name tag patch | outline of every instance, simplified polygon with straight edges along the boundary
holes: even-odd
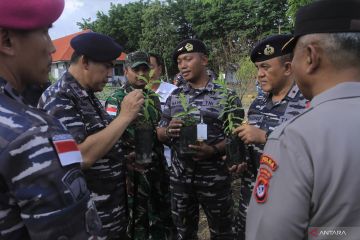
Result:
[[[83,160],[80,152],[75,141],[70,134],[64,134],[60,135],[57,135],[52,138],[52,142],[59,158],[60,162],[63,167],[72,164],[77,163],[81,163]]]
[[[262,155],[260,161],[260,165],[263,164],[269,167],[270,167],[270,168],[274,173],[278,167],[278,165],[275,160],[274,161],[271,157],[264,155]]]

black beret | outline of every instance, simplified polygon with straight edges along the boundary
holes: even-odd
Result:
[[[203,54],[207,55],[207,50],[205,45],[202,41],[195,39],[186,39],[178,44],[172,54],[174,62],[177,62],[177,57],[182,54],[185,53],[190,53],[194,52],[205,53]]]
[[[75,37],[71,40],[70,44],[74,51],[79,54],[84,55],[92,60],[100,62],[104,62],[111,61],[115,60],[120,55],[122,51],[122,47],[114,41],[111,37],[98,33],[93,32],[84,33],[79,35]]]
[[[352,32],[360,32],[360,0],[345,0],[341,1],[331,0],[321,0],[323,1],[318,1],[303,7],[299,9],[296,15],[294,37],[283,48],[284,51],[293,50],[296,44],[297,39],[301,36],[304,35],[316,33],[329,33]]]
[[[285,44],[293,37],[292,35],[284,34],[282,35],[276,35],[268,37],[267,38],[262,40],[256,44],[251,53],[250,57],[252,62],[259,62],[264,61],[290,53],[291,51],[286,52],[281,50],[284,45]]]

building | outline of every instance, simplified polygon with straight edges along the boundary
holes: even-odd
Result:
[[[53,79],[59,79],[67,70],[70,64],[70,60],[72,55],[74,51],[70,45],[70,42],[72,38],[78,35],[86,32],[90,32],[92,30],[85,30],[72,34],[53,40],[53,43],[56,48],[56,53],[52,54],[52,58],[51,75]],[[115,65],[112,79],[109,79],[109,82],[115,84],[119,82],[124,82],[125,79],[123,71],[123,65],[125,60],[126,54],[122,53],[116,61]]]

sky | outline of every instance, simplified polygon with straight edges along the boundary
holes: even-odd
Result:
[[[81,31],[80,30],[76,23],[81,22],[83,18],[86,19],[91,18],[92,22],[96,19],[96,15],[97,11],[101,11],[107,14],[110,7],[110,3],[119,4],[125,4],[129,2],[134,2],[137,0],[65,0],[65,7],[63,12],[59,19],[53,23],[53,27],[49,31],[50,36],[53,40],[76,32]]]

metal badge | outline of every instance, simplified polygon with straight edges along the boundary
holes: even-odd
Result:
[[[188,42],[185,46],[185,49],[189,52],[193,50],[193,45],[189,43]]]
[[[266,45],[265,49],[264,50],[264,54],[268,56],[274,54],[274,50],[275,51],[274,47],[270,46],[271,45]]]

